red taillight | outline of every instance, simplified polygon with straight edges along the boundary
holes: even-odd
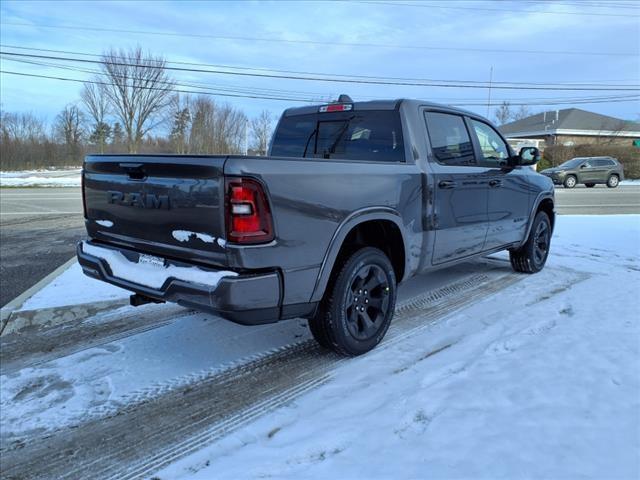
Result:
[[[270,242],[274,237],[271,214],[268,201],[263,187],[258,181],[247,178],[229,178],[226,182],[226,198],[225,202],[227,241],[246,244]]]
[[[88,218],[87,215],[86,199],[85,190],[85,176],[84,169],[82,169],[81,174],[81,188],[82,200],[84,219]]]

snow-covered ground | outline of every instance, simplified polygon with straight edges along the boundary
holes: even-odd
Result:
[[[0,187],[80,187],[81,181],[80,175],[81,173],[81,168],[62,168],[53,170],[36,170],[14,171],[4,171],[0,172]]]
[[[435,320],[426,316],[424,326],[399,341],[388,341],[368,355],[339,363],[324,384],[153,475],[161,479],[346,478],[639,478],[640,470],[640,215],[559,217],[547,268],[471,305]],[[310,336],[301,320],[248,328],[205,314],[184,312],[176,318],[166,315],[168,305],[147,305],[138,309],[122,308],[132,318],[150,316],[163,325],[11,371],[0,376],[0,430],[5,438],[77,425],[104,411],[113,412],[152,391],[154,395],[249,356],[305,340]],[[76,264],[27,303],[31,308],[115,298],[128,293],[84,277]],[[466,264],[419,278],[402,286],[400,293],[406,298],[482,271],[487,266]],[[89,321],[99,327],[109,317]]]
[[[472,307],[390,349],[372,352],[341,367],[332,381],[271,416],[266,417],[158,473],[158,478],[208,479],[213,478],[575,478],[640,478],[640,216],[561,216],[558,223],[548,267],[583,271],[590,276],[577,284],[548,289],[556,270],[548,268],[512,289]]]
[[[19,307],[20,310],[30,310],[71,305],[94,302],[125,299],[130,296],[131,292],[89,277],[83,274],[81,266],[75,262],[44,288],[36,292]]]

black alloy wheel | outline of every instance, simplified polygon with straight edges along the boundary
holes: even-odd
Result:
[[[537,273],[543,268],[547,260],[550,250],[551,237],[552,231],[550,218],[545,211],[539,211],[535,217],[527,241],[519,248],[509,250],[510,256],[510,261],[513,269],[518,272],[527,273]]]
[[[348,330],[354,338],[365,341],[375,337],[379,332],[388,313],[390,304],[389,291],[389,282],[385,273],[379,265],[373,264],[366,264],[359,268],[352,277],[348,295],[346,296],[345,309]]]
[[[341,261],[335,268],[322,300],[314,317],[309,319],[309,327],[314,338],[321,345],[342,355],[353,356],[364,354],[374,348],[384,337],[394,314],[397,291],[395,273],[392,265],[385,253],[375,247],[363,247],[348,256],[344,256]]]
[[[550,236],[550,226],[547,221],[542,221],[537,224],[535,235],[534,246],[533,250],[534,256],[534,260],[537,266],[541,266],[544,265],[547,256],[549,252]]]

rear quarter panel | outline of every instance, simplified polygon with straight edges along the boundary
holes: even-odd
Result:
[[[227,244],[227,257],[231,268],[279,268],[283,271],[285,296],[283,303],[288,304],[309,302],[319,277],[321,268],[330,256],[330,246],[361,220],[376,218],[393,218],[403,234],[407,256],[405,276],[417,268],[421,243],[422,191],[420,172],[415,164],[403,163],[361,162],[304,158],[306,159],[267,157],[230,157],[225,165],[225,176],[249,176],[257,179],[265,185],[270,199],[276,238],[271,244],[239,247]]]

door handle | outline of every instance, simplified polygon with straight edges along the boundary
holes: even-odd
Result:
[[[502,181],[500,180],[490,180],[489,182],[489,186],[493,188],[497,188],[502,186]]]
[[[439,188],[446,189],[451,189],[456,187],[458,185],[453,181],[443,180],[438,183]]]
[[[119,165],[127,174],[130,179],[135,180],[142,180],[146,178],[146,174],[144,170],[144,164],[140,163],[120,163]]]

